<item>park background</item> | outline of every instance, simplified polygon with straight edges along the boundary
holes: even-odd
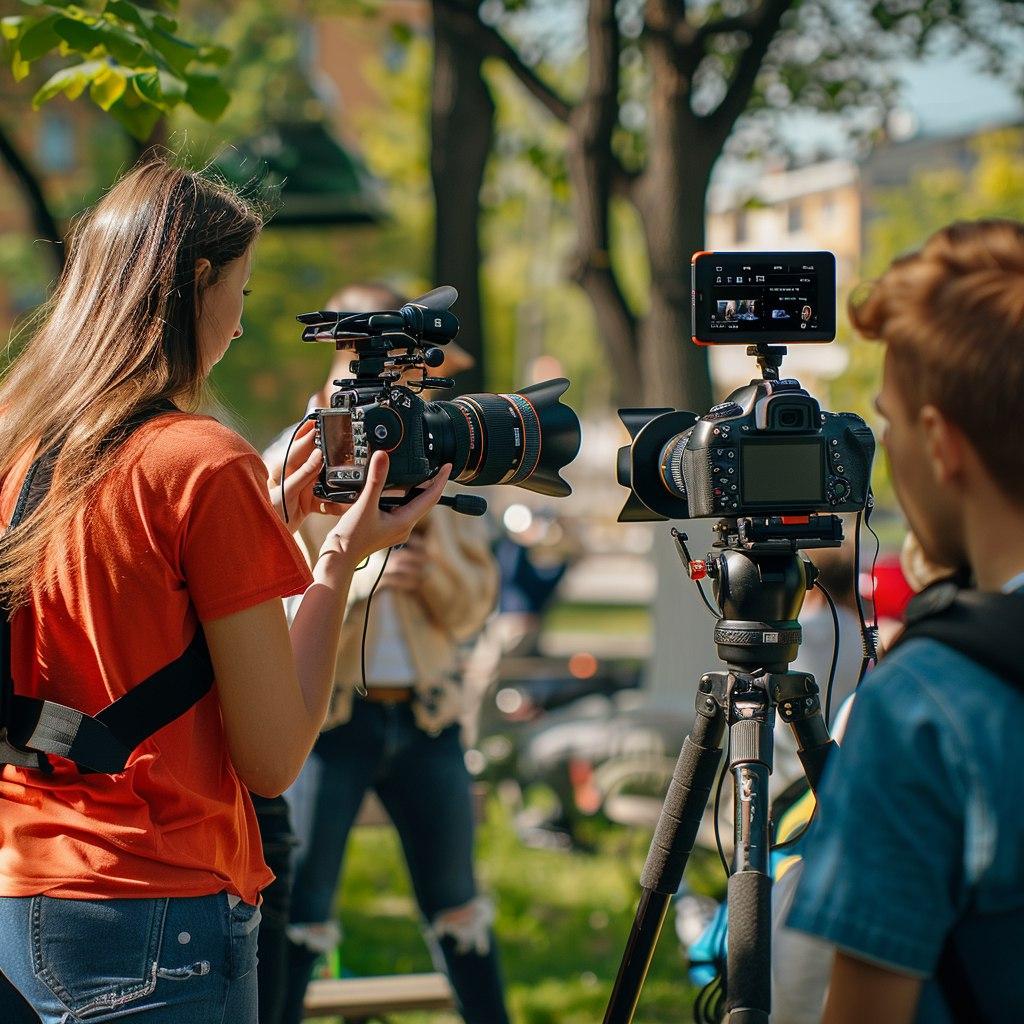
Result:
[[[217,412],[259,447],[299,414],[331,362],[330,347],[300,343],[295,313],[320,308],[338,286],[357,280],[385,281],[410,296],[445,282],[460,289],[461,342],[478,361],[459,389],[505,391],[563,372],[573,382],[566,398],[584,420],[583,451],[567,473],[575,493],[557,504],[525,492],[494,488],[487,496],[499,515],[511,505],[555,512],[579,548],[543,634],[545,654],[635,658],[645,665],[645,698],[653,707],[690,708],[698,672],[714,664],[710,633],[661,527],[614,522],[626,493],[614,483],[614,451],[627,439],[614,413],[617,406],[666,405],[702,410],[753,374],[741,348],[707,353],[689,344],[689,255],[700,249],[830,249],[838,255],[840,334],[835,344],[792,351],[784,366],[831,410],[855,410],[871,421],[879,348],[854,341],[841,306],[851,290],[951,218],[1024,215],[1023,4],[1007,0],[691,0],[484,0],[309,0],[154,3],[0,1],[6,62],[0,80],[0,330],[13,353],[60,268],[67,227],[121,172],[152,147],[245,184],[262,175],[272,216],[254,267],[243,336],[213,374]],[[499,902],[498,928],[515,1019],[522,1024],[573,1024],[599,1017],[631,918],[647,836],[644,829],[594,825],[590,853],[523,849],[500,801],[491,800],[481,830],[481,870]],[[428,969],[397,847],[388,830],[361,830],[354,840],[341,899],[345,967],[361,975]],[[678,944],[665,934],[636,1020],[651,1023],[685,1018],[691,997]],[[874,472],[883,547],[898,546],[902,527],[881,457]],[[696,864],[696,887],[716,891],[715,864]]]

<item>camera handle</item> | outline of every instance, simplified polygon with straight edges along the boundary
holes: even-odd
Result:
[[[439,499],[438,504],[451,508],[457,513],[472,516],[483,516],[487,510],[487,503],[485,499],[477,495],[465,494],[460,493],[455,495],[444,495]],[[390,497],[380,498],[379,507],[384,510],[389,510],[401,508],[423,491],[415,489],[403,497]]]
[[[726,1003],[728,1024],[767,1024],[770,1020],[771,975],[771,893],[768,777],[771,772],[775,711],[793,729],[802,766],[815,792],[827,757],[835,747],[822,717],[818,686],[810,674],[787,671],[801,641],[797,617],[808,582],[799,553],[768,553],[727,548],[718,560],[716,598],[722,615],[715,628],[716,643],[729,671],[705,673],[698,684],[695,722],[682,747],[658,821],[640,881],[642,892],[604,1018],[604,1024],[631,1024],[662,927],[679,885],[713,786],[721,756],[721,740],[728,726],[730,755],[727,769],[734,779],[735,853],[726,896],[729,905]]]

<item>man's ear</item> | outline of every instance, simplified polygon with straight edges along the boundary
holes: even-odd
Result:
[[[966,462],[966,440],[960,428],[948,420],[939,409],[931,405],[925,405],[920,410],[918,420],[922,433],[924,444],[924,456],[928,461],[937,484],[950,485],[963,478]]]

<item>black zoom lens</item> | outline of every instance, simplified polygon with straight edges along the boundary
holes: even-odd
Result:
[[[579,420],[573,410],[558,401],[570,382],[562,378],[534,385],[511,394],[479,393],[427,404],[424,415],[428,458],[434,466],[453,463],[452,479],[466,485],[512,484],[550,496],[567,496],[572,490],[559,473],[579,452],[581,436]]]

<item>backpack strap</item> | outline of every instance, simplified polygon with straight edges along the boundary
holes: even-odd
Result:
[[[11,670],[11,627],[9,610],[0,604],[0,711],[0,763],[52,771],[45,755],[56,755],[73,760],[83,772],[115,773],[123,771],[132,752],[140,743],[187,711],[211,690],[213,667],[201,625],[183,653],[94,716],[52,701],[16,695]],[[61,442],[49,448],[31,464],[22,487],[9,528],[17,527],[48,494],[61,446]],[[169,402],[162,402],[138,412],[103,439],[102,450],[122,443],[141,425],[156,416],[178,410]]]
[[[949,646],[1015,688],[1024,690],[1024,593],[993,593],[961,588],[955,580],[944,580],[933,584],[912,599],[905,612],[906,626],[888,653],[907,641],[919,638],[929,638]]]

